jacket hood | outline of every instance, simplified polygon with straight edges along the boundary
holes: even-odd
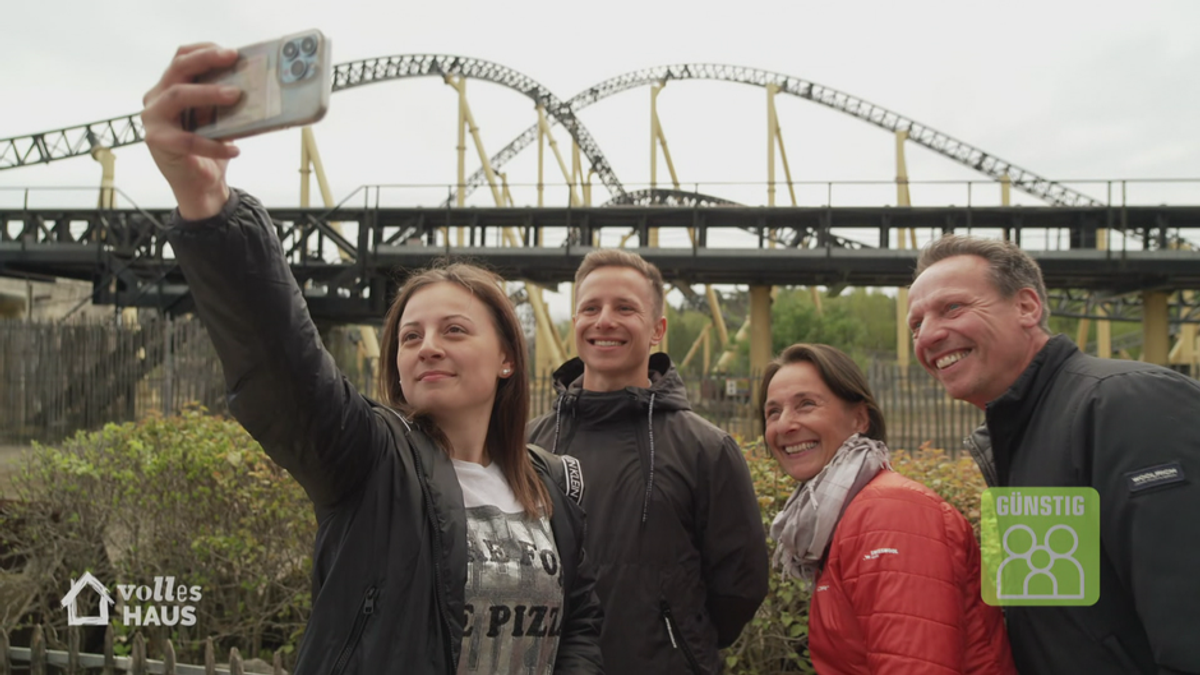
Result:
[[[560,397],[586,401],[595,398],[606,398],[613,395],[641,408],[648,406],[653,396],[655,409],[663,411],[691,410],[684,383],[667,354],[659,352],[650,355],[648,371],[649,387],[627,387],[619,392],[593,392],[584,390],[582,386],[585,366],[578,356],[563,364],[553,375],[555,390]],[[611,405],[612,401],[605,400],[606,405]]]
[[[654,482],[655,460],[654,418],[655,412],[686,411],[691,409],[683,382],[667,354],[661,352],[650,355],[647,387],[626,387],[622,390],[609,392],[592,392],[583,389],[582,384],[585,366],[580,358],[576,357],[559,368],[554,375],[555,387],[559,394],[555,402],[555,428],[551,452],[559,453],[559,439],[563,426],[564,417],[587,420],[589,424],[622,424],[633,418],[644,417],[649,450],[646,487],[643,499],[641,523],[645,527]]]

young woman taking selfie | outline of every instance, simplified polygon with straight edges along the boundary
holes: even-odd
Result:
[[[200,75],[234,64],[238,52],[204,44],[180,48],[158,84],[145,96],[143,118],[147,146],[179,203],[168,237],[225,371],[230,410],[271,456],[302,485],[313,502],[319,526],[313,561],[313,605],[294,673],[600,673],[600,612],[582,545],[582,513],[553,479],[554,465],[524,445],[528,403],[526,348],[521,326],[497,276],[463,263],[430,269],[408,278],[385,317],[379,404],[356,392],[325,350],[265,209],[252,196],[226,186],[226,165],[239,152],[233,145],[186,132],[179,121],[186,111],[232,104],[242,93],[193,81]]]

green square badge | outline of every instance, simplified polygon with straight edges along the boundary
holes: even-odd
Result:
[[[996,606],[1090,606],[1098,602],[1100,565],[1099,495],[1095,489],[1088,487],[1017,487],[985,489],[981,502],[981,552],[982,596],[987,604]]]

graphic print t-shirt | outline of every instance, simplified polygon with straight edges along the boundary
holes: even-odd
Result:
[[[493,673],[500,675],[552,675],[562,625],[563,597],[561,565],[548,518],[527,517],[495,461],[486,467],[475,463],[453,460],[463,493],[468,535],[468,572],[465,593],[465,627],[458,675]]]

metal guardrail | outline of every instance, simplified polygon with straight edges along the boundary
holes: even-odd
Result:
[[[1200,177],[1168,177],[1164,178],[1080,178],[1055,181],[1097,194],[1087,205],[1094,207],[1200,205]],[[770,184],[766,181],[703,180],[671,185],[664,183],[624,183],[631,196],[611,205],[643,205],[673,202],[654,195],[673,197],[698,195],[702,205],[735,205],[765,208]],[[794,180],[789,184],[797,189],[797,206],[843,207],[848,206],[895,206],[897,181],[881,179]],[[338,208],[352,202],[377,207],[424,207],[455,208],[445,200],[463,186],[450,182],[409,182],[360,185],[338,200]],[[944,206],[973,207],[1002,206],[1002,183],[989,179],[915,179],[907,181],[914,207]],[[95,206],[101,189],[95,185],[28,186],[0,186],[0,208],[75,208]],[[514,204],[520,206],[523,197],[535,197],[540,187],[549,205],[569,205],[572,185],[561,181],[505,182],[505,186],[514,194]],[[173,203],[149,207],[118,187],[111,188],[118,202],[137,208],[173,208]],[[1014,205],[1047,206],[1044,202],[1019,194],[1013,194]],[[496,206],[492,198],[479,197],[467,206]],[[775,181],[777,191],[790,183]],[[793,206],[778,200],[776,207]]]

